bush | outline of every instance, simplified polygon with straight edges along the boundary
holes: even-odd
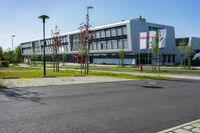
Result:
[[[9,62],[7,61],[0,61],[0,67],[8,67],[9,66]]]
[[[106,64],[105,62],[103,62],[99,64],[103,65],[107,65]]]

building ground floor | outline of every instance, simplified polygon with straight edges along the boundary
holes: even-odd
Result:
[[[152,55],[150,52],[149,54],[145,53],[138,54],[130,53],[125,53],[124,58],[120,58],[118,54],[119,53],[110,53],[106,54],[90,54],[90,58],[89,59],[90,63],[97,64],[110,64],[117,65],[123,63],[121,64],[128,65],[135,65],[142,64],[146,65],[151,64],[156,62],[157,64],[164,65],[169,65],[169,66],[178,64],[177,63],[177,58],[175,54],[168,54]],[[77,54],[67,54],[65,59],[62,58],[63,54],[58,54],[58,60],[62,62],[62,61],[75,63],[79,63],[76,58],[79,55]],[[36,55],[35,61],[41,61],[42,59],[42,55]],[[52,55],[46,55],[46,61],[53,61],[53,58],[50,56]],[[29,56],[25,56],[24,58],[26,62],[27,61],[31,60],[31,57]]]
[[[144,54],[126,54],[123,59],[123,64],[127,65],[134,64],[152,64],[153,62],[162,65],[175,65],[176,63],[176,58],[174,54],[166,54],[160,55]],[[120,64],[122,60],[118,55],[119,54],[109,54],[111,55],[106,54],[104,55],[92,55],[92,63],[99,64]]]

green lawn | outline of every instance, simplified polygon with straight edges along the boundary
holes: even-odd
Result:
[[[176,78],[173,78],[168,77],[156,76],[143,76],[137,75],[123,74],[118,74],[110,72],[90,72],[90,74],[88,75],[95,76],[110,77],[114,78],[118,78],[131,79],[146,80],[172,80]]]
[[[166,67],[162,68],[162,66],[159,72],[158,70],[156,71],[152,71],[152,67],[150,66],[144,66],[143,68],[143,72],[150,73],[155,73],[172,74],[187,74],[189,75],[200,76],[200,72],[193,71],[198,69],[195,68],[190,69],[192,70],[185,69],[184,67]],[[139,67],[132,68],[134,67],[132,66],[126,66],[122,67],[116,66],[90,66],[90,70],[108,71],[113,72],[113,71],[122,72],[139,72]],[[80,66],[78,65],[65,65],[60,67],[62,69],[70,69],[79,70],[80,68]],[[43,65],[42,67],[41,63],[37,63],[37,65],[33,66],[34,65],[29,65],[33,68],[35,68],[42,69]],[[47,66],[47,68],[52,68],[50,61]],[[60,64],[62,64],[61,62]]]
[[[22,78],[41,78],[43,75],[43,71],[41,70],[20,70],[16,71],[8,71],[6,72],[0,71],[0,78],[7,78],[11,77]],[[63,77],[72,76],[76,73],[76,71],[66,70],[67,71],[54,72],[50,71],[46,71],[46,75],[49,76]]]
[[[8,67],[10,68],[6,68],[0,69],[0,76],[1,80],[3,78],[41,78],[43,75],[43,70],[41,69],[28,68],[14,67]],[[89,76],[100,76],[107,77],[118,78],[135,79],[153,79],[157,80],[162,79],[169,79],[169,78],[158,76],[140,76],[125,74],[118,74],[110,72],[90,72]],[[62,70],[59,72],[54,72],[51,70],[47,70],[47,71],[46,75],[48,76],[63,77],[67,77],[77,75],[81,74],[80,73],[80,71],[76,70]]]
[[[200,72],[194,71],[197,69],[195,68],[191,69],[193,70],[184,69],[184,67],[165,67],[160,69],[160,71],[153,71],[151,70],[151,66],[144,66],[143,71],[143,72],[148,73],[154,73],[171,74],[185,74],[197,76],[200,76]],[[111,72],[115,71],[118,72],[139,72],[139,67],[133,68],[133,66],[126,66],[122,67],[116,66],[90,66],[90,70],[108,71]],[[30,65],[30,68],[25,68],[14,66],[9,67],[10,70],[36,70],[34,69],[42,70],[43,66],[42,67],[41,63],[37,63],[37,65],[33,66],[34,65]],[[66,66],[61,66],[60,69],[69,69],[80,70],[80,66],[78,65],[64,65]],[[51,65],[47,65],[47,69],[53,68],[52,67]],[[50,64],[49,62],[48,64]]]

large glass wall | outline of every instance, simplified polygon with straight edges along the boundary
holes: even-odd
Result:
[[[70,35],[70,39],[71,51],[79,51],[80,45],[79,34],[74,34],[76,35]]]
[[[94,40],[92,41],[96,42],[97,48],[97,49],[94,48],[96,47],[91,47],[91,50],[106,50],[117,49],[124,48],[128,48],[127,39],[127,28],[124,24],[124,26],[121,26],[109,28],[96,31],[95,30],[96,35]]]
[[[102,29],[97,30],[93,31],[94,38],[90,46],[90,50],[111,50],[115,49],[115,50],[123,48],[128,48],[127,33],[127,29],[126,25],[122,25],[124,26],[119,26]],[[60,53],[62,53],[70,51],[79,51],[80,47],[80,38],[79,33],[75,34],[67,35],[61,37],[61,44],[57,51]],[[22,44],[22,49],[25,48],[32,48],[32,52],[37,53],[43,52],[43,47],[44,45],[42,40],[38,40],[31,43],[26,43]],[[53,39],[51,38],[46,39],[46,41],[47,45],[46,46],[46,52],[47,54],[51,54],[54,50],[53,49]],[[26,49],[24,49],[24,53],[26,50],[26,54],[29,50],[30,54],[31,54],[30,50]],[[33,45],[31,46],[30,44],[31,44]],[[71,48],[70,50],[68,49]],[[70,47],[69,45],[70,43]]]
[[[127,28],[125,24],[124,26],[120,26],[98,30],[94,31],[94,37],[93,42],[90,47],[90,50],[110,50],[115,49],[128,48],[127,37]],[[79,47],[80,43],[79,38],[79,34],[74,34],[76,35],[70,35],[70,39],[71,49],[73,51],[79,51]]]
[[[32,42],[32,47],[33,53],[36,53],[34,54],[39,53],[40,53],[40,48],[39,41],[34,41],[36,42]]]

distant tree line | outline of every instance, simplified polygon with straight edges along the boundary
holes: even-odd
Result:
[[[20,45],[16,47],[15,48],[13,52],[14,52],[12,55],[12,51],[8,48],[7,50],[3,50],[3,49],[0,45],[0,61],[3,61],[12,62],[12,56],[14,56],[14,63],[17,63],[15,64],[22,62],[23,61],[23,57],[21,53],[21,46]]]

